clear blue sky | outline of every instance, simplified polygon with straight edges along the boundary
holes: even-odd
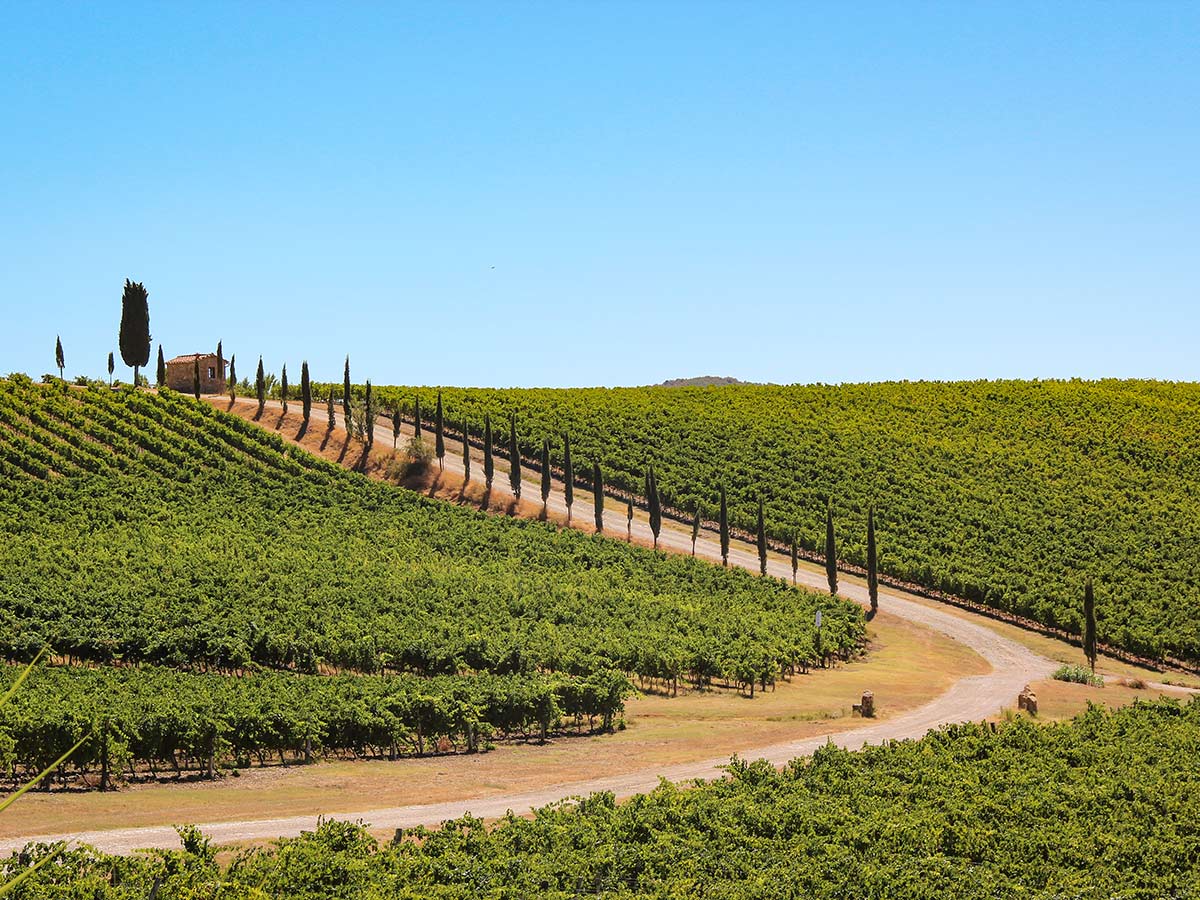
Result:
[[[357,381],[515,385],[638,384],[707,373],[781,382],[1115,375],[1200,380],[1200,3],[606,3],[332,4],[9,4],[0,59],[0,260],[6,309],[1,371],[51,371],[55,333],[62,332],[70,373],[100,374],[116,340],[122,279],[144,280],[150,292],[152,337],[171,355],[224,344],[246,368],[262,353],[270,370],[308,358],[318,378],[337,377],[347,352]]]

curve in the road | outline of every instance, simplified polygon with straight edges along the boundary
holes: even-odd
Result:
[[[1058,664],[971,620],[928,605],[894,589],[880,589],[880,606],[891,613],[959,641],[983,657],[992,667],[988,674],[961,678],[945,693],[916,710],[840,733],[762,747],[741,755],[778,764],[811,752],[827,742],[850,750],[892,739],[918,738],[942,724],[985,719],[1012,702],[1025,684],[1048,677]],[[719,776],[729,760],[724,757],[654,769],[643,768],[617,776],[549,785],[537,791],[465,799],[435,804],[353,811],[331,807],[305,816],[202,824],[203,831],[218,844],[294,835],[314,828],[319,815],[362,821],[378,829],[433,825],[468,813],[481,818],[501,817],[510,810],[519,813],[566,798],[607,790],[621,797],[653,789],[662,778],[677,782]],[[178,846],[178,836],[172,827],[154,826],[40,836],[36,840],[74,840],[110,852],[129,852],[141,848]],[[664,522],[658,547],[673,552],[691,552],[690,532]],[[756,548],[733,541],[729,563],[757,572],[759,564]],[[711,535],[703,532],[696,545],[696,554],[710,560],[720,560],[719,542]],[[576,521],[593,522],[590,494],[576,490],[573,513]],[[626,535],[625,509],[605,513],[606,531],[621,539]],[[772,553],[768,560],[768,574],[790,579],[792,572],[789,560]],[[798,579],[809,587],[826,589],[824,573],[802,566]],[[566,506],[561,483],[556,481],[548,503],[551,511],[565,516]],[[838,594],[866,605],[866,588],[846,582]],[[647,522],[635,517],[632,534],[642,542],[653,538]],[[461,443],[457,453],[447,451],[446,470],[462,475]],[[0,840],[0,853],[19,848],[31,837]],[[540,483],[527,481],[523,495],[540,498]],[[382,442],[391,438],[391,424],[376,426],[377,439]],[[493,492],[503,492],[508,480],[497,477]],[[505,463],[497,458],[497,470]]]

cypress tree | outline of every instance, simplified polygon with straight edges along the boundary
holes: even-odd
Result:
[[[723,485],[720,489],[719,520],[719,529],[722,560],[724,566],[728,566],[728,560],[730,544],[730,534],[729,530],[726,491]]]
[[[225,376],[223,350],[223,343],[219,339],[216,351],[217,359],[216,375],[218,379],[223,379]]]
[[[791,542],[791,562],[793,581],[794,586],[797,582],[798,564],[799,560],[797,539],[794,536]]]
[[[691,539],[692,547],[692,556],[695,556],[697,542],[701,525],[701,514],[699,504],[696,504],[693,518]]]
[[[309,367],[307,361],[302,361],[301,380],[301,385],[303,425],[305,431],[308,427],[311,413],[312,403],[312,394]]]
[[[543,514],[547,511],[548,499],[551,489],[550,454],[548,439],[544,439],[540,462],[541,466],[541,495],[543,502]]]
[[[286,363],[282,365],[280,385],[282,410],[284,415],[287,415],[288,404],[289,388],[287,374]]]
[[[483,441],[484,445],[483,449],[484,455],[484,471],[486,488],[489,492],[492,488],[494,473],[493,440],[492,428],[490,421],[490,415],[485,414],[484,438]]]
[[[262,358],[260,355],[257,367],[255,387],[258,404],[258,412],[260,416],[264,409],[266,400],[265,377]]]
[[[397,403],[393,405],[392,414],[393,445],[395,450],[398,446],[398,439],[401,431],[402,419],[400,405],[401,404]]]
[[[422,419],[420,407],[420,399],[418,394],[414,399],[414,438],[422,438]]]
[[[156,385],[161,388],[166,385],[166,365],[163,350],[160,343],[158,346],[156,375]]]
[[[150,351],[150,339],[148,305],[148,293],[142,283],[135,283],[126,278],[122,299],[122,312],[119,333],[119,347],[123,361],[134,370],[134,388],[138,386],[138,369],[148,363]]]
[[[328,394],[327,407],[327,430],[332,431],[335,426],[335,395],[333,385],[330,385]]]
[[[342,402],[343,412],[343,422],[348,438],[352,433],[351,410],[351,386],[349,358],[347,354],[345,361],[344,369]]]
[[[516,418],[514,414],[510,419],[509,455],[510,459],[510,486],[514,497],[519,500],[521,495],[521,459],[515,423]]]
[[[237,388],[236,365],[236,355],[231,356],[229,380],[228,385],[231,402],[236,401]]]
[[[194,366],[193,369],[193,393],[196,400],[199,400],[201,395],[201,384],[199,358],[198,356],[193,359]]]
[[[64,352],[61,340],[61,337],[56,335],[55,363],[60,371],[60,380],[63,380],[63,374],[65,366]]]
[[[108,354],[107,367],[109,378],[110,388],[112,385],[115,366],[114,354],[110,351]]]
[[[444,471],[445,444],[444,435],[444,425],[442,395],[440,391],[438,393],[435,414],[435,451],[439,464],[439,471]]]
[[[573,467],[570,446],[569,433],[563,433],[564,449],[564,491],[567,510],[567,524],[571,523],[573,499],[573,484],[574,480]]]
[[[825,562],[827,578],[831,595],[837,593],[837,562],[832,507],[832,501],[830,500],[827,507],[826,535],[825,546]]]
[[[656,550],[661,528],[661,507],[653,465],[649,465],[646,476],[646,491],[649,514],[649,522],[653,537],[653,545]]]
[[[870,606],[870,613],[873,617],[878,609],[878,569],[876,540],[874,518],[874,507],[870,506],[868,516],[866,561],[867,565],[867,577]]]
[[[631,542],[632,523],[634,516],[634,506],[632,498],[629,498],[627,502],[627,542]]]
[[[603,533],[603,527],[604,487],[600,464],[597,462],[593,463],[592,483],[594,499],[594,505],[595,527],[597,533]]]
[[[757,547],[760,565],[760,575],[766,576],[767,570],[767,543],[765,531],[763,501],[760,496],[758,505],[756,535]]]
[[[1097,641],[1093,582],[1089,575],[1085,582],[1083,606],[1084,616],[1083,651],[1093,674],[1095,669],[1097,655]]]
[[[373,447],[375,419],[376,417],[373,394],[373,390],[371,380],[367,379],[365,385],[364,422],[364,436],[368,451]]]
[[[461,428],[463,453],[464,485],[469,484],[471,476],[471,462],[469,432],[469,425],[467,419],[464,417]]]

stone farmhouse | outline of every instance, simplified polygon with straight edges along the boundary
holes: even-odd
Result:
[[[220,394],[225,392],[226,386],[225,362],[214,353],[197,353],[174,357],[166,362],[166,385],[173,390],[188,393],[192,392],[195,364],[199,362],[200,384],[201,394]]]

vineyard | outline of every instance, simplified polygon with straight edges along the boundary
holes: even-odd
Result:
[[[721,486],[727,489],[731,524],[753,530],[761,495],[769,536],[816,550],[823,548],[826,502],[833,501],[839,556],[858,565],[864,564],[867,510],[874,503],[883,573],[1077,633],[1081,630],[1080,598],[1086,573],[1096,580],[1099,640],[1143,656],[1200,661],[1200,560],[1200,387],[1188,384],[1122,381],[1072,381],[786,386],[735,385],[704,388],[518,389],[443,388],[447,422],[469,421],[473,434],[481,431],[485,414],[503,427],[516,415],[523,454],[534,460],[544,439],[550,439],[552,465],[562,466],[562,435],[569,432],[576,473],[598,459],[609,486],[641,494],[648,464],[653,463],[664,502],[689,513],[698,505],[707,519],[715,518]],[[431,388],[376,388],[381,405],[431,408],[436,395]]]
[[[36,687],[0,718],[0,754],[27,770],[87,733],[94,736],[79,758],[80,768],[135,765],[211,769],[215,761],[329,750],[384,755],[460,746],[475,750],[488,737],[587,726],[610,727],[633,678],[674,692],[681,681],[754,690],[828,658],[855,653],[864,633],[861,613],[853,605],[755,577],[531,522],[497,519],[370,481],[296,449],[268,431],[176,394],[37,386],[17,376],[0,382],[0,655],[27,660],[47,643],[61,661],[99,670],[45,669],[28,683]]]
[[[58,863],[38,873],[14,895],[25,900],[65,897],[146,898],[289,896],[298,900],[346,897],[612,897],[831,898],[926,897],[1196,898],[1200,881],[1200,699],[1186,706],[1165,701],[1109,712],[1094,706],[1072,722],[1042,727],[1022,719],[997,726],[955,724],[917,741],[895,742],[853,753],[829,746],[779,772],[764,763],[733,762],[727,779],[684,790],[669,784],[617,806],[609,794],[542,809],[531,820],[510,816],[490,830],[477,818],[448,822],[435,831],[420,829],[381,846],[357,825],[331,821],[309,834],[245,852],[223,869],[215,860],[215,852],[193,828],[182,830],[184,850],[127,858],[105,856],[84,848],[66,850]],[[10,858],[9,876],[35,863],[43,849]]]

